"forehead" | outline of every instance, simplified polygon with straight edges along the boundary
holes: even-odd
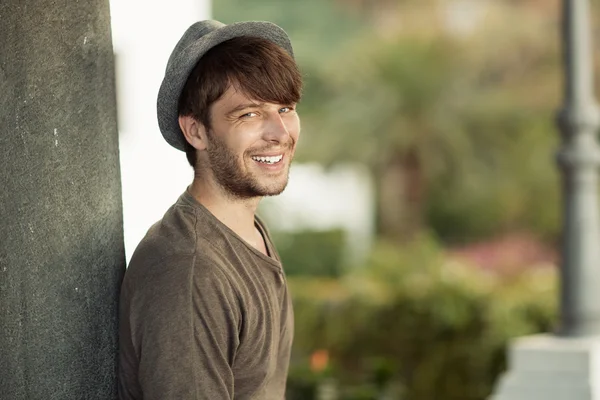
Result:
[[[221,97],[214,103],[215,107],[219,106],[221,107],[236,106],[240,104],[247,103],[259,102],[249,97],[246,93],[239,89],[235,86],[229,85]]]
[[[255,99],[239,88],[230,84],[221,97],[216,101],[213,104],[210,111],[213,116],[226,115],[254,106],[261,107],[272,103],[262,101]]]

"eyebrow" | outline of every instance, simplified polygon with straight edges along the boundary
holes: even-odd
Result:
[[[261,108],[266,104],[264,103],[256,103],[253,102],[249,103],[245,103],[241,104],[230,110],[225,115],[229,116],[237,112],[250,108]]]

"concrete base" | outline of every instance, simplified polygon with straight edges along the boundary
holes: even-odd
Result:
[[[517,339],[510,345],[508,365],[509,370],[500,378],[495,391],[488,400],[600,400],[600,336],[580,338],[563,338],[550,335],[537,335]]]

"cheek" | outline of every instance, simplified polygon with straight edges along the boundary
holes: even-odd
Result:
[[[245,156],[244,152],[245,148],[240,146],[240,143],[236,143],[235,141],[219,141],[218,143],[214,143],[213,147],[213,151],[220,157],[224,159],[233,160],[239,160],[235,162],[237,162]]]
[[[260,137],[259,130],[255,128],[251,128],[248,126],[244,126],[243,129],[237,129],[231,130],[228,134],[226,141],[227,146],[230,152],[240,157],[244,156],[250,151],[252,146],[258,139],[256,139]]]
[[[294,140],[296,142],[299,136],[301,127],[300,126],[300,120],[297,114],[293,117],[295,118],[290,118],[290,120],[286,125],[287,130],[290,135]]]

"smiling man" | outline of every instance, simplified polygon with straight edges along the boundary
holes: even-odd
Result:
[[[122,287],[120,309],[119,397],[123,400],[213,399],[284,399],[293,333],[293,313],[285,277],[280,260],[264,225],[255,213],[261,198],[281,193],[287,185],[289,170],[300,131],[299,119],[295,109],[301,94],[301,80],[288,36],[282,29],[268,22],[245,22],[227,25],[214,21],[201,21],[191,26],[179,41],[170,57],[158,97],[158,118],[161,132],[169,144],[184,152],[195,171],[193,182],[158,223],[152,226],[132,256]]]

